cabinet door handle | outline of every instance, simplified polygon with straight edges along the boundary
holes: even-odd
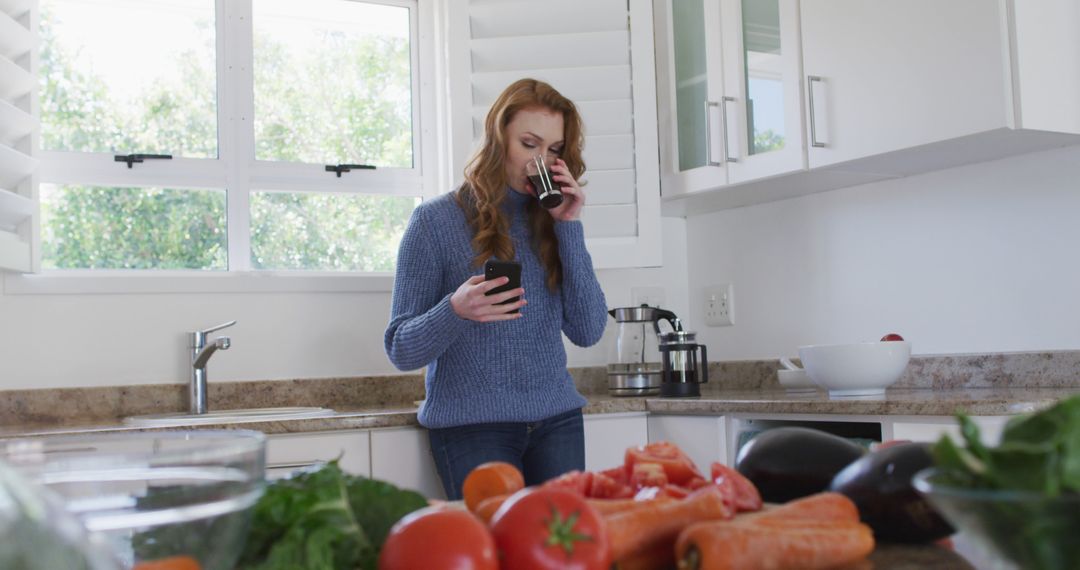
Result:
[[[816,131],[816,116],[814,103],[813,84],[822,81],[821,76],[807,75],[808,104],[809,110],[811,147],[818,148],[824,148],[826,144],[817,140]]]
[[[711,108],[715,107],[720,108],[720,103],[718,102],[705,100],[704,105],[705,105],[706,139],[706,166],[723,166],[723,161],[714,161],[712,158],[713,154],[712,149],[712,133],[710,115]]]
[[[736,101],[735,97],[723,96],[721,99],[720,112],[721,110],[721,117],[722,139],[725,159],[729,162],[738,162],[738,159],[730,156],[729,148],[730,148],[728,136],[727,103]]]

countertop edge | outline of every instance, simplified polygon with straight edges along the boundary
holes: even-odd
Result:
[[[1037,388],[1024,390],[1003,390],[981,389],[946,392],[930,390],[907,390],[888,393],[886,397],[866,399],[829,399],[823,394],[790,394],[783,391],[752,391],[708,394],[699,398],[671,399],[652,397],[614,397],[606,395],[586,395],[588,402],[582,411],[588,415],[627,413],[646,413],[662,415],[785,414],[821,415],[946,417],[961,411],[974,416],[1006,416],[1040,410],[1076,392],[1072,389]],[[281,420],[145,427],[127,425],[118,420],[77,420],[65,425],[16,425],[0,428],[0,439],[90,433],[148,431],[187,429],[251,429],[274,435],[406,427],[418,426],[416,405],[373,409],[343,409],[330,416],[316,418]]]

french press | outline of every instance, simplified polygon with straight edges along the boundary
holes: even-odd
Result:
[[[696,343],[696,333],[682,330],[661,333],[659,349],[662,357],[662,380],[659,394],[663,397],[700,397],[699,384],[708,382],[708,359],[705,345]],[[700,348],[700,361],[697,357]]]

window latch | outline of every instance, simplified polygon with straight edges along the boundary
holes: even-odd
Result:
[[[134,163],[140,163],[144,162],[144,159],[156,159],[171,160],[173,155],[165,154],[130,154],[128,155],[114,155],[114,162],[123,162],[127,163],[128,168],[131,169]]]
[[[373,165],[361,164],[339,164],[335,165],[325,165],[325,171],[331,172],[335,172],[337,178],[340,178],[343,172],[349,172],[352,170],[373,170],[377,167]]]

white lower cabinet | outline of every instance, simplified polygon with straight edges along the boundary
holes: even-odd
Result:
[[[266,474],[269,479],[279,478],[316,463],[338,459],[340,467],[347,473],[369,477],[371,473],[369,432],[364,430],[317,433],[272,435],[267,437]]]
[[[752,423],[763,428],[796,425],[814,427],[817,422],[828,432],[830,423],[847,422],[880,425],[881,440],[902,439],[923,442],[936,442],[943,433],[959,439],[959,428],[954,418],[923,416],[845,416],[769,414],[760,416],[684,415],[632,412],[584,415],[585,469],[597,471],[622,465],[626,448],[659,441],[669,441],[682,448],[704,473],[714,460],[733,465],[739,433]],[[415,490],[429,498],[441,499],[445,497],[430,449],[427,430],[417,426],[396,428],[300,434],[270,435],[267,441],[267,478],[275,479],[319,462],[337,459],[342,469],[348,473],[387,481],[399,487]],[[984,442],[995,444],[1010,416],[982,416],[972,418],[980,428]]]
[[[585,457],[585,469],[592,471],[604,470],[623,464],[625,452],[628,447],[645,445],[649,440],[649,421],[647,412],[635,412],[631,413],[593,414],[584,416]]]
[[[428,498],[446,499],[431,453],[427,430],[420,427],[404,427],[400,428],[377,429],[371,431],[371,477],[391,483],[399,487],[417,491]]]
[[[678,445],[693,461],[703,473],[708,473],[709,465],[714,462],[728,463],[726,420],[724,416],[663,415],[655,414],[648,417],[649,442],[667,441]]]
[[[892,420],[892,439],[907,440],[932,443],[938,441],[942,435],[948,434],[952,439],[958,443],[962,441],[959,425],[955,418],[947,417],[914,418],[906,417]],[[980,433],[984,443],[993,445],[997,443],[1006,423],[1013,416],[979,416],[971,418],[980,429]]]

